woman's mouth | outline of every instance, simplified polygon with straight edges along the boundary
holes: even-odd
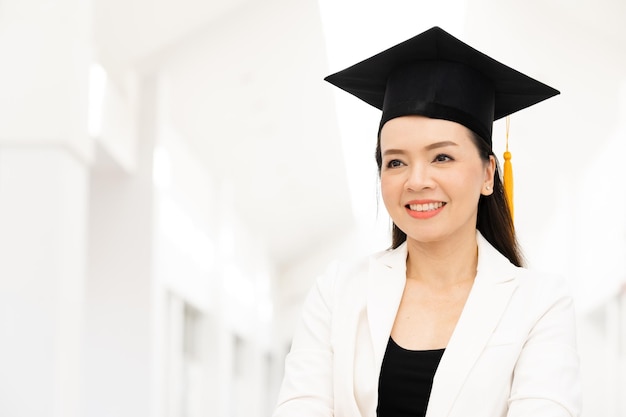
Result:
[[[410,216],[417,219],[427,219],[435,216],[442,211],[446,204],[445,202],[430,202],[426,203],[420,203],[408,204],[404,206]]]
[[[441,202],[431,202],[433,203],[415,204],[407,204],[406,207],[413,211],[422,212],[426,212],[436,210],[440,208],[446,204],[447,203]]]

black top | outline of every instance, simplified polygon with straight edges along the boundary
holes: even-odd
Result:
[[[425,415],[432,386],[434,375],[445,349],[412,351],[404,349],[395,343],[390,336],[383,360],[379,380],[377,417],[424,417]]]

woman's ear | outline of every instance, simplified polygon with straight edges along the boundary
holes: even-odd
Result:
[[[486,164],[485,169],[485,176],[482,190],[481,194],[486,196],[493,194],[493,189],[494,179],[496,171],[496,163],[495,156],[489,155],[489,160]]]

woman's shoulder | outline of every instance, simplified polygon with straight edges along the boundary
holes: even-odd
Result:
[[[373,264],[389,265],[393,260],[406,259],[406,250],[402,248],[381,250],[367,254],[360,254],[335,260],[330,263],[323,274],[318,277],[318,283],[321,282],[326,286],[343,288],[352,285],[363,285],[366,281]]]
[[[541,312],[563,303],[569,304],[573,303],[573,296],[571,282],[566,275],[530,268],[518,268],[518,277],[517,281],[518,287],[516,292],[517,296],[523,298],[526,302],[536,307],[537,311]]]
[[[540,290],[547,290],[561,292],[569,292],[571,285],[570,281],[566,275],[559,273],[533,268],[527,268],[518,268],[519,272],[520,282],[521,285],[526,285],[536,287]]]
[[[536,291],[561,292],[568,292],[570,285],[569,278],[560,273],[552,272],[533,267],[523,267],[514,265],[502,254],[495,249],[492,245],[479,235],[479,270],[488,270],[499,276],[506,276],[515,277],[519,286]]]

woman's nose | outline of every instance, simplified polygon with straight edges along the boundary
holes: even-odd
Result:
[[[412,166],[410,170],[408,170],[408,176],[406,181],[405,186],[407,190],[418,191],[429,188],[433,188],[435,184],[431,171],[426,164],[418,164]]]

